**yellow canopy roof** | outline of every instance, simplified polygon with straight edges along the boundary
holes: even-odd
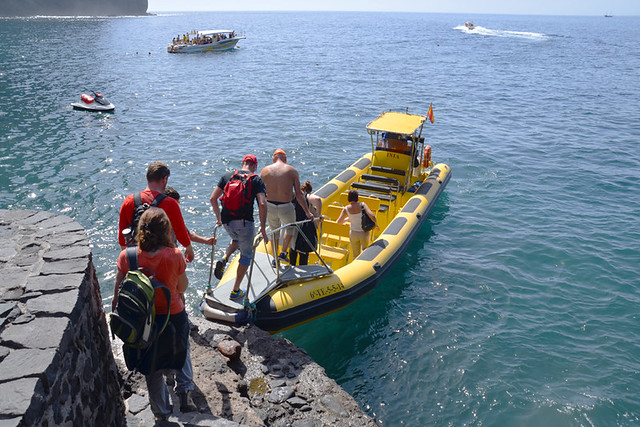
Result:
[[[376,131],[389,132],[407,135],[413,134],[423,123],[426,119],[425,116],[394,112],[385,112],[379,117],[367,125],[367,131]]]

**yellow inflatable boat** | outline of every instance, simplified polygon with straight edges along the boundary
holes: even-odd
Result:
[[[200,307],[205,317],[212,320],[241,324],[251,321],[264,330],[274,333],[338,310],[370,291],[400,257],[431,211],[451,176],[450,167],[443,163],[435,164],[431,161],[431,147],[425,144],[422,132],[426,116],[395,112],[385,112],[366,126],[371,139],[371,150],[314,193],[322,199],[323,220],[318,228],[318,244],[315,251],[310,253],[308,266],[292,266],[274,259],[273,249],[256,237],[253,261],[241,286],[248,291],[244,301],[233,301],[228,298],[235,279],[238,257],[229,264],[224,275],[216,287],[207,291]],[[358,189],[360,202],[365,202],[375,215],[379,228],[372,230],[370,245],[354,259],[350,248],[349,225],[335,222],[347,202],[347,194],[350,189]]]

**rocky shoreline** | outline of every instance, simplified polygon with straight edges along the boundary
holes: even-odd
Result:
[[[191,355],[196,388],[192,394],[199,412],[181,414],[176,404],[172,416],[160,425],[237,426],[277,426],[308,427],[331,426],[376,426],[375,421],[362,411],[355,400],[334,381],[326,376],[325,371],[302,350],[284,338],[274,337],[254,326],[242,327],[233,327],[211,322],[205,319],[193,317],[191,321]],[[155,425],[146,394],[145,380],[141,374],[127,371],[120,352],[120,343],[117,339],[112,345],[123,384],[121,388],[126,404],[126,418],[128,426],[150,426]],[[171,374],[167,373],[167,383],[172,383]],[[177,396],[172,391],[172,401],[177,402]]]
[[[68,217],[40,211],[0,209],[0,270],[4,278],[0,288],[0,425],[76,425],[149,426],[156,425],[148,402],[146,384],[141,374],[129,372],[125,367],[119,339],[111,340],[90,247],[83,227]],[[168,421],[159,424],[173,426],[287,426],[304,427],[327,426],[376,426],[375,422],[359,408],[357,402],[334,381],[302,350],[284,338],[274,337],[254,326],[232,327],[194,316],[191,320],[191,355],[196,389],[192,395],[199,411],[181,414],[177,405]]]

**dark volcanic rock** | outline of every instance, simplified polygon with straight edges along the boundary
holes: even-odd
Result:
[[[37,15],[54,16],[112,16],[135,15],[145,15],[148,7],[148,0],[121,0],[99,1],[75,0],[3,0],[0,10],[0,16],[33,16]]]
[[[199,317],[191,317],[191,359],[193,367],[195,388],[192,396],[200,412],[180,413],[176,404],[168,422],[160,425],[185,426],[260,426],[283,427],[376,427],[376,422],[361,410],[355,400],[336,383],[327,376],[323,368],[316,364],[304,351],[285,339],[274,337],[254,326],[232,327],[211,322]],[[148,401],[143,375],[131,375],[125,368],[120,349],[121,343],[113,342],[113,346],[124,382],[123,388],[141,397],[126,396],[128,407],[127,421],[130,426],[154,426],[150,407],[143,404]],[[240,359],[231,364],[217,349],[218,343],[237,343],[241,346]],[[285,372],[295,374],[293,379],[277,378]],[[170,386],[171,400],[176,403],[177,397]]]
[[[241,351],[241,345],[237,342],[233,340],[224,340],[219,343],[217,347],[220,352],[231,361],[235,361],[240,359]]]

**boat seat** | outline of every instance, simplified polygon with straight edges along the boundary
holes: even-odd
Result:
[[[336,204],[332,204],[327,206],[326,216],[328,216],[331,220],[336,221],[338,218],[343,208],[343,206]]]
[[[337,222],[329,220],[322,221],[322,241],[324,245],[343,248],[348,247],[350,241],[349,239],[350,227],[348,223],[338,224]]]
[[[367,174],[364,174],[360,176],[364,183],[367,183],[367,181],[374,181],[374,183],[381,183],[377,185],[385,185],[391,189],[391,190],[396,192],[405,189],[396,178],[388,177],[384,176]]]
[[[395,194],[385,194],[373,191],[361,190],[357,190],[359,191],[360,199],[362,199],[362,196],[366,197],[369,199],[377,199],[381,201],[391,202],[397,199]],[[385,211],[388,209],[388,205],[381,205],[380,208],[381,211]]]
[[[384,212],[388,210],[389,206],[381,204],[381,198],[375,197],[370,197],[366,195],[361,191],[359,191],[359,202],[364,202],[367,204],[374,214],[376,214],[376,211]],[[338,203],[344,206],[344,205],[349,204],[348,199],[348,192],[343,192],[345,193],[341,193]]]
[[[325,220],[322,224],[322,230],[321,243],[318,251],[323,260],[330,265],[334,270],[346,264],[348,259],[350,242],[349,235],[350,226],[347,224],[339,224],[335,221]]]
[[[403,177],[406,175],[405,171],[381,166],[372,165],[370,168],[371,171],[384,173],[401,176]]]
[[[385,185],[369,183],[352,182],[351,186],[352,188],[365,190],[382,193],[389,194],[393,191],[389,186]]]
[[[361,178],[366,181],[375,181],[392,185],[400,186],[399,182],[396,178],[392,178],[378,175],[365,174],[361,174]]]
[[[323,260],[334,270],[335,270],[347,264],[349,253],[349,248],[341,248],[333,246],[325,245],[320,245],[319,249],[319,253]]]
[[[352,188],[366,190],[370,192],[377,192],[379,193],[390,194],[397,190],[388,185],[369,183],[354,182],[351,185]]]

